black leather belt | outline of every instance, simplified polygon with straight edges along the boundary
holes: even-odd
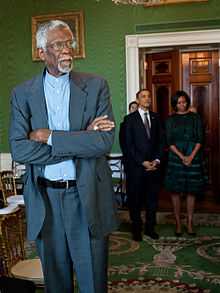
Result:
[[[53,188],[62,189],[62,188],[64,189],[68,189],[68,188],[76,186],[76,180],[57,181],[52,181],[48,179],[42,177],[38,177],[38,183],[40,186]]]

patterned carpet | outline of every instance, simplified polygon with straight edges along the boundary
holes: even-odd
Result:
[[[159,278],[156,279],[131,280],[114,282],[110,282],[109,287],[109,292],[114,293],[123,293],[127,292],[127,293],[131,292],[140,293],[146,292],[144,293],[168,293],[166,292],[173,293],[196,293],[194,292],[201,293],[209,292],[211,291],[204,290],[195,286],[194,284],[190,285],[182,283],[181,283],[177,280],[171,281],[173,280],[163,280]]]
[[[120,231],[115,233],[111,237],[111,252],[109,272],[110,286],[110,292],[148,292],[193,292],[216,293],[220,293],[220,216],[216,214],[196,214],[194,218],[195,228],[197,233],[197,237],[191,237],[184,233],[182,238],[174,238],[173,225],[174,220],[172,215],[168,213],[159,214],[158,221],[157,231],[161,237],[159,240],[154,241],[145,236],[142,243],[132,241],[130,233],[125,231],[130,229],[127,213],[121,212],[122,225]],[[185,219],[183,214],[183,224]]]
[[[189,237],[185,232],[181,238],[174,237],[174,221],[173,216],[169,213],[162,213],[158,215],[158,220],[157,231],[161,238],[155,242],[148,237],[144,236],[143,241],[139,243],[131,240],[129,219],[126,211],[121,211],[120,216],[122,223],[119,231],[112,234],[111,238],[109,272],[109,293],[129,293],[129,292],[142,293],[220,293],[220,215],[216,214],[196,214],[194,221],[197,237]],[[33,257],[34,254],[33,249],[29,242],[29,257]]]

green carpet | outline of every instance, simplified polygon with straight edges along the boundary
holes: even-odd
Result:
[[[109,292],[114,293],[134,292],[137,293],[162,293],[166,292],[173,293],[220,293],[220,215],[212,214],[197,214],[194,221],[196,233],[196,237],[189,237],[186,233],[180,238],[174,237],[174,228],[172,214],[160,214],[158,218],[159,223],[156,229],[160,236],[160,240],[154,241],[145,236],[141,243],[132,241],[130,233],[130,226],[127,214],[124,210],[120,215],[122,222],[119,232],[112,233],[111,238],[109,269]],[[33,258],[34,251],[28,255]],[[42,289],[37,292],[42,292]]]

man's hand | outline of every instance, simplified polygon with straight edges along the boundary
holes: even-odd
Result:
[[[37,129],[29,133],[29,139],[32,140],[43,143],[47,143],[49,137],[51,133],[51,130],[47,129]]]
[[[142,164],[144,167],[146,171],[153,171],[157,170],[156,165],[154,161],[150,162],[152,161],[144,161]]]
[[[107,120],[108,116],[107,115],[103,115],[105,116],[102,116],[95,118],[92,122],[87,128],[87,130],[93,130],[108,131],[112,130],[115,126],[114,122],[108,119]]]
[[[151,162],[153,167],[158,168],[160,165],[160,161],[157,159],[156,159]]]

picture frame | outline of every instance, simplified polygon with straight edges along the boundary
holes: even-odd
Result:
[[[32,16],[32,60],[35,61],[40,61],[40,59],[38,55],[38,50],[36,46],[36,33],[39,26],[41,24],[51,20],[61,20],[67,23],[70,27],[73,33],[76,40],[76,47],[74,50],[74,57],[75,59],[80,58],[85,58],[85,50],[84,29],[84,17],[83,12],[81,9],[80,11],[76,11],[65,13],[53,14],[34,16]]]
[[[144,4],[145,7],[158,6],[172,4],[181,4],[185,3],[202,2],[208,2],[208,0],[159,0],[155,1],[149,1],[148,3]]]

